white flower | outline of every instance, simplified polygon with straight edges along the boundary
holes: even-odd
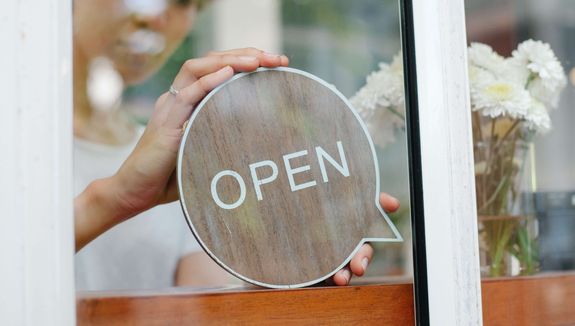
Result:
[[[532,96],[540,101],[550,108],[557,108],[559,101],[559,96],[565,85],[554,85],[546,82],[542,79],[538,78],[534,78],[528,85],[528,89]]]
[[[499,79],[491,79],[486,78],[485,80],[479,80],[475,85],[471,87],[471,95],[472,109],[475,111],[480,111],[482,115],[494,118],[501,116],[508,116],[512,118],[518,118],[524,115],[530,103],[531,98],[528,92],[521,86],[513,82]]]
[[[403,129],[405,125],[404,119],[390,111],[388,108],[380,108],[376,110],[364,111],[360,112],[361,117],[366,123],[367,128],[375,144],[383,148],[388,144],[396,142],[396,132]]]
[[[471,64],[470,63],[468,67],[469,77],[469,85],[472,92],[476,92],[485,86],[495,81],[497,77],[491,73],[484,69]]]
[[[400,53],[396,54],[393,59],[390,65],[391,71],[394,75],[403,77],[403,59],[401,51]]]
[[[540,76],[542,79],[549,80],[555,79],[556,81],[565,80],[563,69],[560,64],[555,55],[551,49],[549,44],[540,41],[528,40],[521,43],[516,50],[514,50],[512,56],[526,63],[528,69]]]
[[[481,114],[492,118],[505,117],[521,120],[523,126],[535,132],[544,133],[552,127],[547,108],[557,106],[560,91],[566,86],[566,77],[560,63],[548,44],[538,41],[529,40],[520,44],[510,58],[504,58],[487,45],[473,42],[468,50],[468,58],[471,104],[472,110],[477,111]],[[405,102],[402,58],[401,53],[396,55],[390,64],[380,63],[379,70],[371,73],[366,79],[366,84],[350,100],[366,123],[375,143],[382,146],[395,140],[395,133],[405,126]]]
[[[379,63],[379,70],[371,73],[366,79],[366,85],[361,88],[351,99],[352,102],[358,110],[373,110],[379,107],[402,106],[404,102],[404,84],[402,60],[400,55],[396,55],[391,64]]]
[[[487,45],[475,43],[469,47],[469,71],[470,89],[472,109],[492,118],[504,116],[516,119],[525,119],[528,126],[532,129],[543,130],[549,127],[548,115],[543,115],[539,110],[549,105],[556,105],[559,93],[565,78],[560,65],[548,45],[539,42],[527,41],[520,45],[511,58],[506,59],[496,53]]]
[[[560,91],[566,86],[566,77],[563,68],[549,45],[540,41],[528,40],[521,43],[512,55],[517,64],[525,66],[531,74],[527,86],[533,96],[546,105],[556,108]]]
[[[403,116],[405,115],[404,102],[404,84],[402,60],[401,54],[397,54],[394,58],[391,64],[379,63],[379,70],[371,73],[366,79],[366,84],[349,100],[366,123],[375,143],[382,146],[395,141],[395,132],[405,124]]]
[[[491,47],[485,44],[479,43],[472,43],[468,50],[468,59],[470,64],[483,69],[491,73],[496,74],[499,72],[504,63],[505,59],[494,51]]]
[[[513,82],[523,86],[527,85],[530,76],[530,72],[526,65],[515,58],[511,56],[510,58],[506,58],[503,64],[499,70],[499,76],[505,79]]]
[[[524,117],[526,124],[527,128],[538,133],[545,133],[549,131],[551,127],[551,122],[549,114],[547,110],[543,104],[536,99],[532,99],[532,103],[528,108]]]
[[[493,51],[491,47],[478,43],[473,43],[469,49],[469,75],[471,104],[473,111],[479,111],[482,115],[494,118],[501,116],[505,116],[516,118],[524,115],[530,102],[530,98],[529,94],[518,80],[522,78],[520,69],[515,65]]]

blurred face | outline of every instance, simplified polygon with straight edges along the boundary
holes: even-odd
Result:
[[[157,71],[182,41],[191,27],[197,12],[196,0],[74,0],[74,45],[76,53],[86,60],[85,64],[89,63],[91,59],[104,56],[112,62],[127,84],[141,82]]]

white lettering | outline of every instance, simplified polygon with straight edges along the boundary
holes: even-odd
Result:
[[[292,169],[289,160],[298,157],[304,156],[308,154],[307,150],[297,152],[293,153],[284,155],[283,158],[290,186],[292,192],[317,185],[315,181],[310,181],[302,184],[296,185],[293,175],[299,173],[310,170],[310,166],[306,165]]]
[[[316,153],[318,157],[318,161],[320,168],[323,180],[324,184],[325,183],[329,182],[326,170],[324,160],[325,159],[343,175],[347,177],[350,175],[348,166],[343,148],[341,141],[337,141],[337,145],[341,163],[341,165],[336,162],[328,153],[319,146],[316,147]]]
[[[213,199],[219,207],[229,210],[234,209],[242,205],[246,197],[246,186],[242,177],[236,172],[232,170],[224,170],[215,175],[211,182],[211,193]],[[256,196],[258,201],[263,200],[262,185],[271,183],[278,178],[278,167],[276,163],[270,160],[265,160],[249,164],[249,168]],[[349,166],[345,154],[342,142],[336,141],[339,157],[339,162],[337,161],[320,146],[314,147],[322,177],[324,183],[330,182],[326,170],[326,161],[341,174],[345,177],[349,177],[350,173]],[[300,151],[283,155],[283,160],[291,191],[293,192],[318,185],[315,180],[308,181],[300,184],[296,184],[294,175],[308,171],[311,169],[310,165],[304,165],[297,167],[292,167],[290,160],[309,155],[307,150]],[[225,176],[230,176],[236,179],[240,188],[239,198],[234,202],[230,204],[224,203],[219,196],[217,189],[217,185],[220,179]],[[258,173],[258,169],[266,166],[271,168],[271,175],[262,178]]]
[[[278,174],[278,169],[276,164],[272,161],[268,160],[263,161],[251,164],[249,166],[254,187],[258,201],[261,201],[263,198],[261,190],[261,185],[269,183],[273,181],[277,178]],[[264,166],[268,166],[272,168],[272,173],[269,177],[259,180],[257,174],[256,169]]]
[[[246,196],[246,188],[245,183],[243,179],[237,172],[230,170],[225,170],[220,172],[212,179],[211,186],[211,193],[213,198],[217,205],[224,209],[228,209],[229,210],[234,209],[241,205],[244,201]],[[222,202],[217,192],[217,184],[220,178],[224,176],[230,176],[234,177],[237,181],[240,187],[240,195],[237,201],[231,204],[227,204]]]

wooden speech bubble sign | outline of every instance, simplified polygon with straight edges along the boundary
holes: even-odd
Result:
[[[178,177],[181,203],[190,228],[205,251],[221,266],[239,278],[257,285],[275,288],[292,288],[310,285],[324,280],[346,265],[363,243],[372,241],[397,242],[402,238],[379,204],[379,180],[377,159],[372,141],[364,124],[346,99],[332,86],[308,73],[290,68],[260,69],[255,72],[239,74],[210,93],[196,108],[185,130],[178,158]]]

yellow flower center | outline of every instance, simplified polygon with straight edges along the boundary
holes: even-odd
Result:
[[[502,99],[507,98],[511,95],[512,89],[511,85],[504,83],[496,83],[494,84],[489,86],[484,90],[488,93],[487,94],[494,98],[497,98]]]

